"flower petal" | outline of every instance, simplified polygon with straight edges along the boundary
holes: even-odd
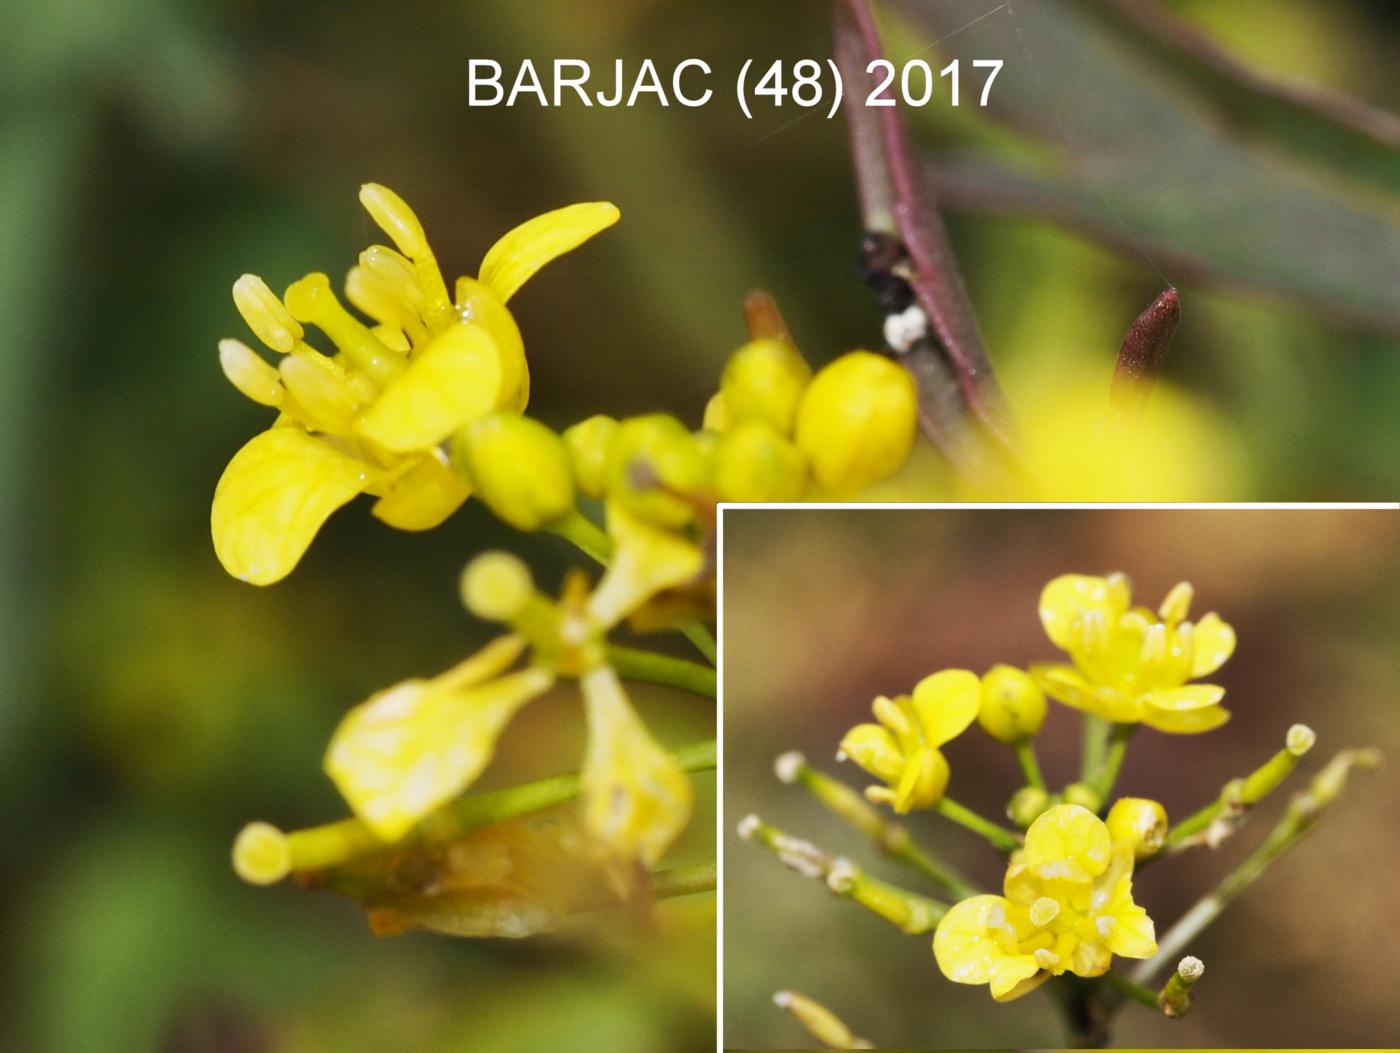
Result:
[[[614,550],[611,564],[589,599],[589,611],[605,628],[615,625],[656,593],[678,586],[696,577],[704,567],[704,557],[699,547],[679,535],[654,526],[629,514],[615,503],[609,503],[607,510],[608,531],[613,541]]]
[[[1104,822],[1086,808],[1071,804],[1062,804],[1049,809],[1032,823],[1026,834],[1024,860],[1027,867],[1043,880],[1062,878],[1073,881],[1087,880],[1104,872],[1110,863],[1112,850],[1110,834]]]
[[[1068,664],[1037,663],[1030,666],[1028,671],[1037,684],[1049,697],[1074,708],[1094,712],[1098,710],[1094,687],[1075,666]]]
[[[514,228],[497,241],[483,259],[478,276],[505,303],[540,268],[555,258],[574,249],[618,220],[621,212],[609,202],[593,202],[572,205],[537,216]]]
[[[981,683],[977,675],[968,670],[943,670],[924,678],[915,687],[912,693],[912,704],[927,743],[932,746],[941,745],[956,737],[976,719],[981,699]]]
[[[940,970],[947,979],[962,984],[991,983],[993,997],[1008,1001],[1032,988],[1017,988],[1041,970],[1033,955],[1015,953],[1006,949],[1007,917],[1011,905],[1000,896],[985,894],[965,899],[954,905],[939,923],[933,941],[933,951]]]
[[[1204,616],[1193,626],[1192,641],[1193,653],[1190,678],[1194,679],[1213,674],[1232,655],[1236,645],[1236,635],[1232,627],[1213,612]]]
[[[1180,712],[1201,709],[1219,704],[1225,693],[1225,689],[1215,685],[1195,684],[1171,688],[1162,688],[1148,692],[1140,699],[1150,709]]]
[[[893,806],[895,813],[906,814],[915,808],[927,808],[935,806],[942,797],[950,776],[949,765],[941,752],[935,748],[925,747],[917,752],[906,764],[895,792]]]
[[[905,766],[904,756],[900,751],[893,735],[886,728],[876,724],[864,723],[851,728],[841,740],[840,750],[864,770],[892,785],[899,780]]]
[[[1154,923],[1141,906],[1130,904],[1128,908],[1115,914],[1116,923],[1109,937],[1108,946],[1112,953],[1120,956],[1142,959],[1152,957],[1157,951]]]
[[[211,531],[217,556],[230,575],[255,585],[266,585],[284,578],[296,565],[329,515],[368,487],[375,472],[371,466],[295,426],[273,428],[256,435],[237,452],[223,472],[215,491],[211,513]]]
[[[334,734],[324,761],[325,769],[356,814],[381,838],[391,842],[400,839],[422,818],[469,786],[490,761],[498,735],[522,705],[546,691],[555,679],[548,671],[532,668],[472,687],[462,688],[450,676],[429,681],[409,680],[375,695],[348,713]]]
[[[387,524],[401,530],[418,531],[430,529],[444,521],[470,496],[471,488],[464,479],[432,454],[424,457],[396,482],[372,507],[373,514]]]
[[[1208,732],[1221,726],[1230,719],[1230,713],[1221,706],[1209,706],[1201,709],[1175,711],[1147,708],[1142,721],[1157,730],[1168,733],[1183,734],[1192,734]]]
[[[679,763],[651,737],[628,700],[614,670],[605,664],[579,678],[587,712],[588,740],[582,776],[584,792],[584,816],[587,827],[617,863],[652,865],[660,858],[689,821],[693,796],[689,780]]]
[[[403,453],[428,449],[440,443],[464,425],[498,408],[506,373],[496,345],[486,328],[457,322],[434,339],[364,413],[357,424],[357,433],[388,451]]]
[[[1129,590],[1126,579],[1121,575],[1102,577],[1073,574],[1067,574],[1056,578],[1047,584],[1042,592],[1039,605],[1039,615],[1048,636],[1055,645],[1063,650],[1069,651],[1075,642],[1074,621],[1088,611],[1100,611],[1107,625],[1115,625],[1119,617],[1128,610]]]

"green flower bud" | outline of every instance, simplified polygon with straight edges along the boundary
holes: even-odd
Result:
[[[520,530],[535,531],[567,514],[575,508],[575,492],[568,451],[559,436],[542,423],[514,412],[498,411],[471,423],[453,438],[452,460],[472,484],[474,493],[501,519]]]
[[[1015,793],[1008,804],[1007,816],[1021,828],[1027,828],[1043,813],[1051,806],[1051,797],[1044,789],[1026,785]]]
[[[844,355],[822,369],[807,388],[799,406],[796,425],[796,442],[807,458],[813,475],[822,488],[833,494],[853,494],[892,475],[902,467],[912,448],[917,418],[917,398],[913,378],[904,368],[887,358],[868,351],[856,351]]]
[[[985,731],[1000,742],[1010,745],[1038,734],[1047,712],[1047,702],[1043,691],[1025,671],[1006,665],[997,665],[982,677],[982,692],[978,716],[979,722]]]
[[[722,376],[720,393],[728,427],[746,420],[764,421],[784,435],[791,434],[802,393],[812,379],[811,369],[798,351],[787,340],[759,339],[744,345],[730,357]]]
[[[598,414],[566,429],[562,436],[567,449],[574,481],[580,491],[590,497],[601,500],[606,490],[606,467],[609,447],[618,430],[618,422],[609,416]]]
[[[801,499],[806,483],[805,460],[798,448],[767,424],[754,419],[739,424],[722,436],[715,449],[714,476],[716,493],[721,501],[748,502],[789,502]]]
[[[623,420],[609,449],[606,473],[608,496],[637,516],[662,526],[677,527],[686,525],[694,516],[694,506],[681,496],[705,492],[709,483],[709,461],[695,437],[675,418],[661,413]]]
[[[1065,786],[1062,797],[1065,803],[1079,805],[1093,812],[1097,812],[1102,803],[1098,793],[1085,783],[1081,782],[1076,782]]]
[[[1113,804],[1107,815],[1106,822],[1112,842],[1132,845],[1136,859],[1142,859],[1155,855],[1165,844],[1169,826],[1166,812],[1162,805],[1154,800],[1139,798],[1121,798]]]

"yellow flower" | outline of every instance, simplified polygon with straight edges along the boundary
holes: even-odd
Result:
[[[583,774],[585,824],[620,881],[634,863],[652,864],[688,822],[691,790],[678,762],[651,739],[606,663],[605,633],[654,594],[692,579],[705,565],[697,547],[610,508],[609,526],[614,546],[613,562],[591,596],[579,578],[569,579],[557,604],[537,592],[522,561],[501,552],[476,557],[462,577],[464,602],[479,617],[509,623],[513,630],[450,671],[429,680],[409,680],[376,694],[348,714],[334,733],[324,767],[356,814],[384,841],[398,841],[428,814],[466,790],[489,762],[498,738],[520,707],[544,693],[562,676],[579,678],[588,712],[589,740]],[[522,670],[508,672],[529,648],[531,658]]]
[[[1093,813],[1077,805],[1057,805],[1036,819],[1027,830],[1025,848],[1011,863],[1005,877],[1004,896],[982,895],[958,902],[939,923],[932,946],[939,968],[950,981],[969,984],[989,983],[992,996],[1002,1002],[1023,995],[1048,978],[1066,972],[1089,978],[1107,972],[1113,955],[1147,959],[1157,950],[1153,922],[1132,899],[1133,846],[1112,841],[1108,827]]]
[[[1122,574],[1112,574],[1104,578],[1072,574],[1059,577],[1047,584],[1040,599],[1040,618],[1052,642],[1069,654],[1073,664],[1042,664],[1031,667],[1031,673],[1046,694],[1060,702],[1120,723],[1145,723],[1159,730],[1174,733],[1197,733],[1212,730],[1229,720],[1229,714],[1220,704],[1225,689],[1215,685],[1187,683],[1216,671],[1232,654],[1235,644],[1234,629],[1212,612],[1194,623],[1187,620],[1194,590],[1184,581],[1173,588],[1156,613],[1130,605],[1130,584]]]
[[[450,466],[441,445],[466,424],[496,410],[522,410],[528,400],[529,380],[522,339],[505,303],[538,268],[617,221],[618,210],[609,203],[576,204],[535,218],[507,233],[487,253],[477,278],[459,278],[452,299],[416,215],[396,194],[380,185],[366,184],[359,199],[396,247],[370,246],[346,278],[346,298],[376,324],[371,327],[350,313],[337,299],[325,274],[312,274],[294,283],[281,300],[255,275],[244,275],[234,286],[234,301],[253,333],[282,359],[275,368],[246,345],[231,339],[220,343],[220,361],[229,380],[250,399],[280,410],[276,422],[237,452],[223,473],[214,496],[210,523],[217,556],[231,575],[258,585],[278,581],[293,569],[329,515],[361,492],[378,496],[373,513],[391,526],[412,531],[435,527],[469,497],[470,487]],[[303,323],[318,327],[336,348],[331,357],[307,344]]]
[[[947,670],[926,677],[915,686],[911,696],[877,697],[872,707],[878,723],[856,725],[841,741],[840,752],[888,785],[868,787],[865,794],[873,802],[891,804],[897,813],[935,806],[942,797],[950,775],[948,764],[938,747],[956,737],[977,718],[982,687],[978,676],[966,670]]]

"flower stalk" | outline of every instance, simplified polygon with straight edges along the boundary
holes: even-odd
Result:
[[[622,678],[676,688],[713,699],[717,697],[717,674],[714,669],[688,660],[639,649],[610,645],[608,649],[608,661]]]
[[[832,1049],[871,1049],[875,1046],[867,1040],[856,1036],[847,1025],[828,1008],[812,999],[797,992],[784,990],[774,994],[774,1003],[793,1017],[815,1038],[826,1047]]]
[[[970,809],[945,796],[938,803],[935,810],[942,816],[984,838],[995,848],[1004,853],[1011,853],[1021,846],[1022,840],[1018,834],[982,817]]]

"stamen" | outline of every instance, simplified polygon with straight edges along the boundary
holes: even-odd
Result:
[[[1187,618],[1194,595],[1194,591],[1189,582],[1182,581],[1178,583],[1171,589],[1159,608],[1159,615],[1167,624],[1173,626]]]
[[[235,339],[223,339],[218,344],[221,367],[226,377],[238,391],[253,401],[266,406],[279,406],[283,399],[284,391],[277,370],[259,356],[247,345]]]
[[[1040,897],[1033,902],[1029,909],[1029,918],[1036,927],[1045,927],[1059,915],[1061,908],[1057,901],[1048,897]]]
[[[1034,952],[1034,956],[1037,962],[1043,969],[1052,970],[1059,964],[1060,956],[1046,948],[1039,948]]]
[[[404,359],[380,342],[365,325],[346,311],[330,288],[329,280],[324,273],[313,273],[292,284],[286,294],[287,307],[297,319],[317,326],[327,335],[355,366],[382,387],[392,382],[406,366]]]
[[[397,194],[385,187],[372,183],[361,186],[360,201],[374,220],[390,237],[401,252],[413,261],[417,282],[424,295],[424,313],[434,328],[448,320],[453,312],[446,285],[417,216]]]
[[[343,369],[327,357],[309,349],[290,355],[282,361],[279,371],[283,382],[298,406],[311,419],[307,422],[319,429],[340,435],[348,431],[358,408],[354,394],[345,377]]]
[[[282,302],[258,275],[244,274],[233,284],[233,298],[240,315],[259,340],[275,351],[289,353],[305,332]]]
[[[1106,939],[1110,936],[1117,926],[1117,918],[1107,915],[1101,915],[1095,919],[1095,927],[1100,937]]]

